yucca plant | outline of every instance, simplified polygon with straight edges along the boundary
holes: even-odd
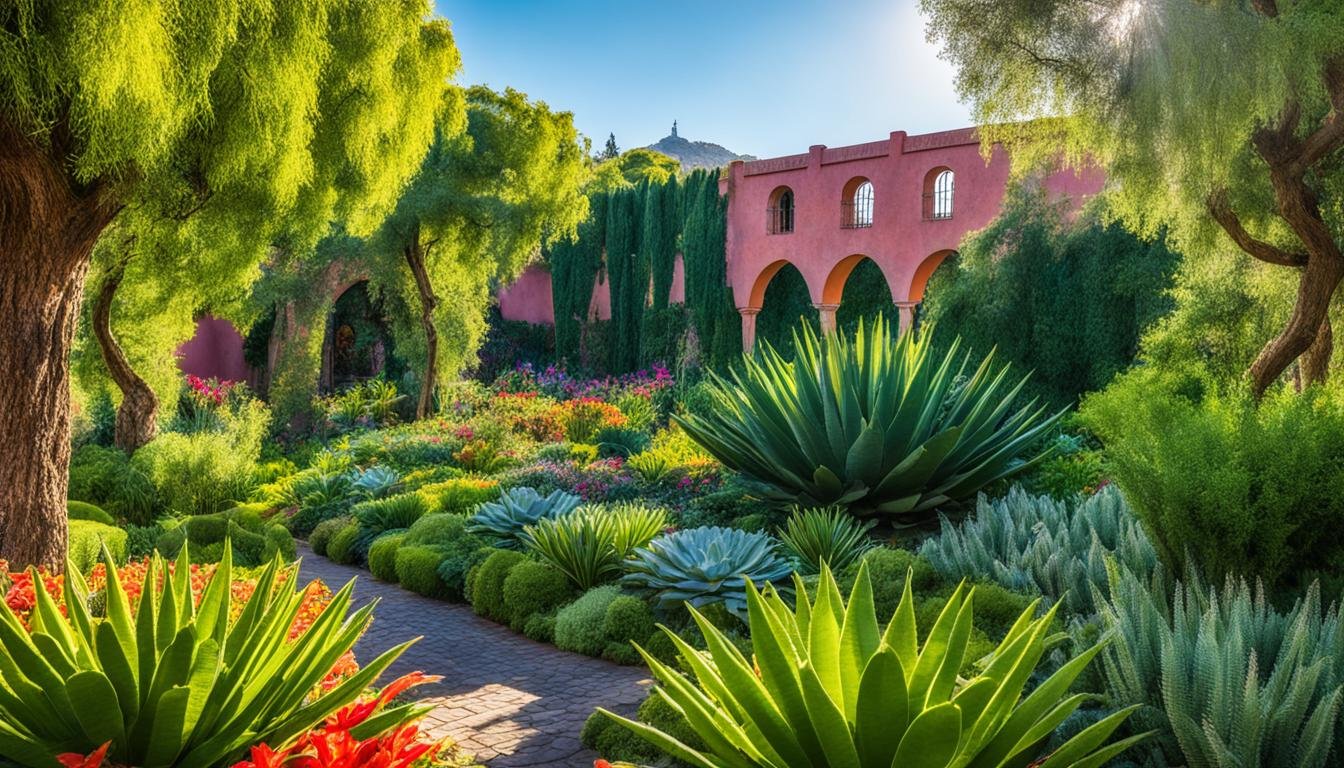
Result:
[[[274,561],[258,575],[255,589],[235,619],[231,617],[232,558],[229,547],[197,603],[193,598],[187,546],[172,567],[155,555],[135,611],[106,550],[107,585],[99,600],[104,616],[95,616],[89,607],[89,587],[76,569],[67,567],[61,604],[38,587],[29,632],[7,605],[0,607],[0,759],[31,768],[51,768],[60,753],[87,754],[110,741],[109,762],[147,768],[209,768],[230,763],[253,743],[284,744],[355,699],[410,643],[387,651],[328,692],[314,692],[339,658],[351,650],[372,619],[373,602],[348,615],[354,582],[346,585],[302,634],[290,641],[289,632],[303,602],[304,590],[296,589],[297,569]]]
[[[646,544],[664,528],[666,515],[662,509],[635,503],[623,503],[606,506],[586,506],[560,518],[545,518],[526,528],[521,537],[526,548],[559,569],[578,589],[587,590],[621,574],[623,562],[638,548]]]
[[[705,745],[695,749],[655,727],[600,710],[659,749],[697,768],[814,768],[821,766],[853,768],[976,768],[1037,765],[1041,768],[1098,768],[1145,736],[1105,743],[1133,710],[1120,710],[1087,727],[1046,756],[1045,745],[1056,728],[1090,697],[1068,691],[1075,679],[1102,647],[1097,645],[1074,658],[1024,696],[1025,687],[1047,649],[1053,612],[1033,620],[1036,605],[1026,610],[1008,632],[981,675],[965,680],[959,678],[972,630],[972,590],[958,586],[920,647],[909,578],[895,615],[884,629],[878,622],[866,566],[862,565],[847,606],[829,569],[823,569],[815,602],[808,597],[799,578],[796,608],[791,609],[775,589],[747,585],[753,659],[746,658],[720,629],[695,610],[691,612],[709,647],[706,655],[665,629],[691,676],[638,649],[661,684],[654,689]]]
[[[803,573],[818,574],[824,565],[829,565],[832,571],[840,572],[877,544],[867,536],[867,532],[875,525],[875,521],[859,521],[837,506],[824,508],[795,509],[778,535],[785,552],[797,560]]]
[[[1022,470],[1047,455],[1030,452],[1063,412],[1051,415],[1034,401],[1015,409],[1014,404],[1026,380],[1009,381],[1009,366],[996,366],[991,352],[976,368],[955,342],[941,359],[934,357],[930,330],[894,335],[889,323],[880,317],[872,323],[861,321],[853,336],[831,332],[819,338],[807,323],[793,336],[797,355],[791,363],[765,342],[726,378],[710,372],[708,388],[718,408],[674,417],[684,430],[718,460],[763,485],[769,498],[806,507],[841,505],[860,515],[880,515],[898,524],[926,522],[937,508],[967,500],[983,487]]]
[[[532,525],[543,519],[561,517],[573,511],[582,501],[580,497],[561,490],[556,490],[544,497],[531,487],[524,486],[503,491],[497,500],[483,503],[472,517],[469,526],[470,532],[494,537],[493,545],[499,548],[516,549],[521,546],[519,536],[527,526]]]
[[[1263,590],[1229,578],[1221,590],[1210,588],[1191,573],[1170,600],[1164,583],[1155,588],[1137,575],[1112,566],[1110,593],[1096,596],[1105,625],[1115,634],[1115,642],[1102,653],[1102,669],[1108,690],[1116,703],[1141,706],[1135,721],[1160,733],[1153,745],[1154,763],[1204,768],[1255,766],[1262,768],[1316,768],[1340,764],[1339,744],[1344,743],[1341,709],[1344,696],[1344,623],[1336,606],[1324,611],[1316,584],[1287,612],[1279,612],[1269,603]]]
[[[787,580],[794,571],[793,563],[779,553],[777,542],[765,534],[720,527],[701,527],[674,532],[660,537],[634,552],[634,556],[626,564],[624,587],[651,597],[659,609],[665,612],[675,612],[685,605],[700,607],[713,603],[722,603],[731,612],[745,619],[747,582],[763,583]]]

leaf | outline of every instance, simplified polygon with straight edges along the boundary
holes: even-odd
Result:
[[[949,701],[927,709],[914,719],[901,741],[890,768],[947,768],[955,756],[961,733],[961,714],[959,708]]]

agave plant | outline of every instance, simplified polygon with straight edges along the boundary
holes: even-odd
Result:
[[[639,649],[661,685],[654,689],[705,745],[699,750],[652,726],[600,710],[658,748],[697,768],[795,768],[822,766],[935,768],[1036,765],[1042,768],[1098,768],[1147,735],[1143,734],[1105,744],[1133,710],[1120,710],[1083,729],[1047,756],[1044,747],[1055,729],[1090,697],[1068,691],[1075,679],[1102,647],[1097,645],[1074,658],[1024,696],[1025,687],[1048,647],[1053,612],[1034,620],[1034,604],[1014,624],[979,677],[959,679],[972,629],[971,590],[958,586],[920,648],[909,578],[895,615],[884,629],[878,622],[866,566],[862,566],[847,606],[828,568],[823,570],[815,602],[808,598],[799,578],[797,607],[792,610],[776,590],[767,587],[764,595],[749,583],[747,591],[753,659],[746,658],[720,629],[695,610],[691,612],[709,647],[705,655],[666,629],[692,678]]]
[[[388,496],[397,488],[401,478],[399,473],[393,469],[380,465],[361,470],[357,469],[351,470],[350,474],[352,487],[366,499],[378,499]]]
[[[235,619],[230,612],[232,559],[229,547],[197,603],[193,598],[188,554],[185,545],[173,568],[155,555],[135,610],[105,549],[107,585],[99,600],[104,616],[95,616],[89,607],[89,587],[76,569],[67,567],[61,604],[39,587],[29,632],[7,604],[0,608],[0,762],[37,768],[50,768],[59,753],[89,754],[107,742],[109,762],[153,768],[206,768],[228,764],[255,742],[286,743],[351,702],[396,659],[410,643],[390,649],[329,691],[314,693],[338,659],[351,650],[372,619],[372,602],[348,616],[354,582],[346,585],[303,633],[291,641],[288,634],[303,601],[304,590],[295,590],[296,569],[274,561],[257,576],[256,587]]]
[[[581,503],[581,497],[559,490],[543,497],[531,487],[519,487],[503,491],[497,500],[481,504],[472,519],[468,531],[494,537],[494,547],[516,549],[521,545],[519,536],[526,527],[544,519],[560,517],[569,514]]]
[[[768,535],[721,527],[701,527],[674,532],[655,539],[646,547],[636,550],[632,559],[626,564],[625,587],[653,597],[658,608],[664,611],[676,611],[686,604],[696,607],[722,602],[728,610],[741,617],[746,618],[746,594],[748,581],[763,583],[785,580],[794,572],[793,564],[778,552],[776,542]]]
[[[762,484],[770,498],[807,507],[839,504],[858,514],[885,516],[898,523],[919,523],[930,519],[936,508],[970,499],[980,489],[1040,461],[1049,451],[1023,457],[1059,417],[1033,401],[1018,409],[1012,407],[1027,379],[1009,382],[1009,366],[995,366],[992,353],[975,369],[955,342],[940,360],[933,356],[930,330],[894,335],[888,322],[880,318],[870,324],[861,323],[852,337],[832,332],[819,339],[807,324],[794,337],[797,357],[791,363],[765,342],[727,378],[711,373],[708,388],[718,407],[703,413],[674,416],[686,432],[723,464]]]
[[[665,510],[636,503],[620,503],[609,505],[589,505],[559,518],[544,518],[524,530],[521,537],[526,548],[563,572],[576,587],[584,591],[620,575],[623,564],[637,548],[646,544],[664,528],[666,516]]]
[[[784,550],[798,561],[804,573],[819,574],[824,564],[837,572],[842,571],[877,543],[867,537],[867,532],[875,525],[875,521],[859,521],[838,507],[796,509],[778,535]]]

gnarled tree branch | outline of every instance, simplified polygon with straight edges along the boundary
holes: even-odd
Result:
[[[1239,248],[1253,257],[1271,264],[1290,267],[1301,267],[1307,264],[1307,254],[1299,252],[1289,252],[1254,237],[1245,229],[1237,215],[1232,209],[1225,190],[1220,189],[1210,194],[1206,200],[1206,205],[1212,217],[1224,230]]]

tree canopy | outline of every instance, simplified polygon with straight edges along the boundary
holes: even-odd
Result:
[[[957,66],[957,90],[971,102],[985,142],[1005,141],[1020,169],[1042,162],[1095,163],[1107,169],[1109,209],[1141,236],[1167,229],[1181,251],[1196,256],[1229,241],[1255,259],[1301,272],[1294,308],[1279,333],[1263,348],[1249,370],[1255,392],[1263,392],[1300,356],[1308,379],[1324,378],[1333,345],[1327,311],[1344,273],[1344,218],[1340,214],[1344,187],[1344,5],[1333,2],[1219,1],[1057,0],[1035,3],[988,3],[981,0],[922,0],[930,39],[942,44],[944,57]]]
[[[244,286],[276,241],[311,242],[335,219],[356,231],[369,231],[381,221],[428,148],[459,57],[446,21],[430,19],[428,3],[373,4],[349,0],[319,0],[302,4],[261,0],[249,4],[153,0],[115,11],[84,2],[10,3],[0,9],[0,162],[7,169],[0,183],[0,316],[0,360],[35,373],[0,387],[0,427],[16,442],[15,453],[0,471],[0,483],[11,490],[0,502],[0,554],[16,562],[62,563],[69,404],[69,353],[84,282],[96,243],[115,261],[130,253],[145,271],[129,271],[125,280],[151,274],[168,290],[195,279],[202,286]]]

